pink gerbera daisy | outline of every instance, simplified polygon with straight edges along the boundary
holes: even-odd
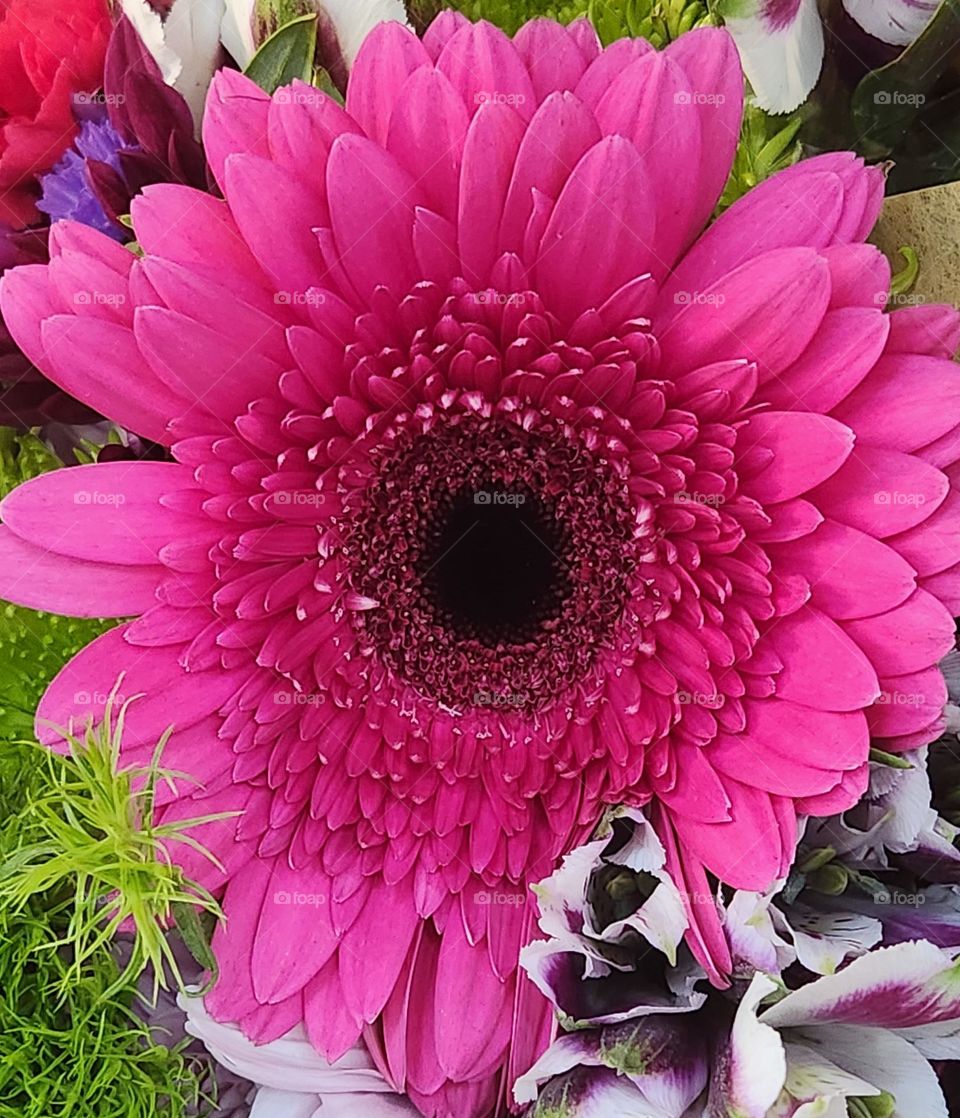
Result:
[[[38,713],[43,741],[60,743],[51,726],[98,717],[119,675],[129,697],[125,755],[140,761],[173,721],[165,762],[196,780],[164,793],[167,817],[240,812],[197,833],[223,862],[223,873],[181,848],[186,870],[222,895],[228,921],[213,940],[222,974],[207,1006],[264,1042],[304,1019],[312,1043],[333,1059],[363,1035],[386,1074],[429,1115],[472,1118],[497,1107],[504,1080],[527,1068],[550,1036],[548,1006],[518,970],[519,950],[534,928],[527,890],[591,831],[607,804],[649,805],[673,873],[688,893],[691,946],[719,983],[729,965],[708,878],[762,891],[791,865],[798,815],[839,812],[864,791],[871,733],[884,750],[910,749],[937,734],[945,692],[935,662],[952,645],[960,522],[950,480],[960,438],[957,314],[923,305],[885,314],[889,266],[865,240],[883,197],[882,173],[845,154],[812,159],[763,184],[702,233],[728,175],[740,125],[742,81],[735,48],[719,29],[689,33],[661,54],[635,40],[602,51],[587,23],[532,22],[512,42],[492,27],[445,14],[421,41],[397,23],[378,27],[356,59],[345,107],[298,83],[270,98],[238,74],[220,73],[208,104],[204,142],[225,201],[174,184],[149,187],[132,208],[142,259],[83,226],[54,226],[51,265],[16,269],[3,283],[3,311],[18,342],[52,380],[110,418],[169,446],[173,462],[103,463],[30,480],[3,503],[0,592],[21,604],[86,616],[134,617],[82,650],[49,688]]]

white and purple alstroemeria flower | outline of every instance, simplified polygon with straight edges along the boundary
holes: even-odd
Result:
[[[725,1056],[732,1073],[724,1078],[746,1095],[738,1098],[729,1093],[715,1113],[734,1113],[747,1118],[845,1114],[838,1100],[889,1096],[896,1103],[890,1118],[948,1118],[943,1095],[929,1060],[953,1060],[960,1057],[960,970],[952,955],[929,943],[917,941],[876,950],[855,960],[840,971],[795,990],[755,1016],[758,999],[774,992],[775,983],[760,975],[741,1004]],[[775,1035],[782,1053],[783,1081],[773,1103],[754,1094],[761,1083],[771,1094],[776,1082]],[[727,1090],[722,1081],[717,1090],[722,1097]]]
[[[924,747],[904,754],[900,759],[910,767],[897,768],[872,763],[868,789],[859,803],[847,812],[820,820],[810,820],[805,831],[805,843],[811,847],[830,847],[849,865],[882,871],[890,867],[892,854],[910,868],[922,873],[924,862],[939,864],[942,873],[931,880],[960,880],[960,852],[954,842],[958,834],[957,828],[940,817],[932,805],[932,792],[927,763],[928,749]]]
[[[824,35],[817,0],[721,0],[716,8],[736,41],[746,73],[761,108],[776,113],[791,112],[805,100],[817,82],[824,56]],[[938,0],[842,0],[845,10],[869,35],[891,46],[906,47],[919,35],[938,7]]]
[[[871,1112],[895,1118],[947,1118],[946,1104],[930,1062],[960,1058],[960,970],[952,955],[926,942],[910,942],[869,952],[839,970],[781,996],[784,984],[763,973],[756,973],[736,1008],[715,992],[708,1009],[690,1015],[653,1016],[563,1035],[514,1088],[517,1103],[537,1101],[532,1116],[561,1113],[567,1118],[801,1118],[847,1118],[849,1099],[873,1100]]]
[[[650,825],[640,812],[625,811],[622,818],[633,826],[632,834],[624,844],[605,837],[572,851],[553,875],[535,887],[540,909],[539,927],[550,939],[531,942],[521,953],[521,962],[533,981],[569,1021],[581,1025],[608,1025],[650,1014],[686,1013],[701,1007],[706,995],[694,991],[693,984],[704,972],[690,960],[689,967],[677,968],[677,951],[688,925],[681,895],[665,869],[665,850]],[[606,922],[596,913],[592,898],[595,875],[606,867],[619,867],[632,871],[645,886],[645,895],[630,914]],[[650,966],[638,970],[637,961],[644,958]],[[668,982],[665,986],[662,974],[669,963]]]
[[[706,1088],[709,1065],[709,1036],[701,1021],[665,1016],[650,1016],[637,1020],[563,1035],[515,1085],[514,1096],[518,1105],[538,1101],[534,1114],[560,1114],[574,1118],[682,1118]]]

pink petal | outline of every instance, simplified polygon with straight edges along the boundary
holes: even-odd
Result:
[[[574,169],[556,204],[545,231],[536,268],[538,288],[549,308],[563,320],[572,321],[584,310],[602,305],[623,284],[648,270],[653,257],[654,231],[647,196],[648,186],[644,164],[632,143],[620,136],[610,136],[591,148]]]
[[[885,305],[890,287],[891,272],[889,262],[883,253],[873,245],[863,244],[841,244],[822,249],[822,254],[827,261],[830,269],[832,291],[831,296],[831,308],[854,306],[881,308]]]
[[[0,308],[5,326],[16,343],[37,367],[46,369],[47,364],[41,330],[44,321],[66,309],[58,293],[51,283],[47,267],[43,265],[29,265],[8,270],[0,279]]]
[[[4,524],[20,538],[60,554],[95,563],[126,566],[155,566],[160,549],[180,533],[197,534],[210,529],[210,523],[163,506],[163,497],[180,489],[196,488],[190,470],[174,463],[136,461],[104,463],[54,471],[31,479],[12,491],[0,506]]]
[[[907,599],[916,586],[915,572],[894,549],[855,529],[827,520],[811,534],[793,542],[766,545],[774,564],[774,581],[796,575],[806,578],[812,587],[812,603],[835,620],[850,620],[874,615],[893,608]]]
[[[423,44],[431,58],[436,61],[448,41],[462,28],[468,25],[469,21],[462,13],[449,9],[443,9],[430,24],[423,36]]]
[[[302,990],[337,949],[338,939],[331,920],[331,880],[316,868],[308,872],[292,869],[285,857],[278,857],[264,895],[250,962],[254,991],[259,1002],[275,1004]]]
[[[525,121],[529,121],[538,105],[529,74],[516,48],[503,32],[489,23],[483,21],[462,27],[446,44],[437,60],[437,67],[450,81],[462,98],[469,114],[475,113],[482,104],[492,99],[506,103]]]
[[[434,1038],[439,1066],[450,1079],[463,1081],[476,1075],[478,1068],[490,1066],[479,1061],[486,1054],[492,1063],[505,1051],[509,1039],[510,1023],[509,1009],[514,991],[514,982],[504,982],[497,978],[484,960],[478,965],[478,949],[469,944],[462,921],[453,918],[446,925],[442,940],[433,995],[435,1002]],[[465,1005],[470,1005],[470,1013],[462,1012]]]
[[[529,73],[538,104],[543,101],[553,92],[573,90],[588,65],[588,61],[566,28],[551,19],[533,19],[520,28],[514,38],[514,45]]]
[[[854,711],[872,704],[880,693],[875,669],[857,643],[829,618],[810,606],[780,620],[772,626],[763,639],[764,646],[772,648],[784,665],[774,678],[776,696],[823,711]],[[842,763],[842,757],[825,749],[824,761],[839,768],[852,767]],[[803,737],[803,729],[794,725],[791,736]],[[863,757],[858,755],[857,764],[862,763]]]
[[[882,357],[868,377],[833,410],[834,416],[854,429],[862,441],[891,449],[905,451],[915,450],[960,424],[960,376],[954,363],[945,359],[921,356],[904,355]]]
[[[601,139],[601,133],[593,116],[572,93],[556,93],[550,95],[538,109],[525,132],[519,149],[511,160],[513,167],[500,230],[499,243],[502,251],[521,252],[523,245],[523,235],[533,211],[533,188],[552,198],[557,198],[580,159]]]
[[[261,911],[264,904],[273,870],[273,861],[254,858],[245,868],[242,876],[229,881],[222,903],[227,919],[217,925],[212,942],[213,950],[219,964],[220,976],[212,991],[205,996],[204,1003],[210,1014],[220,1021],[232,1022],[254,1011],[260,1005],[253,991],[250,965]]]
[[[360,125],[370,139],[382,144],[386,141],[392,113],[401,89],[408,77],[421,66],[429,66],[431,60],[424,46],[413,33],[398,22],[390,20],[381,22],[369,33],[359,51],[351,71],[346,106],[347,113]]]
[[[664,53],[651,53],[633,63],[614,80],[596,108],[597,121],[605,135],[620,135],[630,140],[638,152],[642,153],[649,178],[645,201],[648,206],[653,202],[657,235],[655,256],[642,257],[657,277],[666,273],[690,238],[695,226],[705,220],[698,176],[675,176],[670,160],[675,159],[684,165],[701,165],[701,107],[692,103],[689,76]],[[669,149],[672,159],[663,157]]]
[[[270,103],[267,124],[269,151],[271,157],[286,168],[298,174],[303,172],[303,152],[309,152],[313,167],[325,166],[332,144],[339,135],[346,133],[359,134],[362,130],[349,114],[331,97],[324,94],[315,87],[295,79],[290,86],[278,91]],[[322,176],[312,176],[312,185],[317,187]]]
[[[640,38],[623,38],[616,41],[602,52],[589,66],[574,91],[577,97],[594,110],[616,77],[634,62],[645,55],[653,53],[653,49],[649,43]]]
[[[828,311],[811,343],[797,359],[776,378],[766,380],[758,391],[757,398],[776,407],[827,413],[866,377],[882,354],[888,338],[889,316],[876,308],[844,307],[840,309]]]
[[[702,824],[684,817],[674,817],[674,824],[681,846],[689,848],[695,857],[724,883],[743,889],[766,891],[779,876],[783,850],[779,827],[770,794],[727,778],[724,785],[731,802],[731,821],[714,824]]]
[[[406,882],[393,886],[381,885],[372,889],[361,912],[345,936],[339,952],[340,975],[346,1004],[357,1022],[372,1023],[379,1016],[399,980],[404,981],[402,970],[420,923],[413,900],[409,876]],[[378,943],[378,949],[371,954],[369,946]]]
[[[866,713],[873,736],[887,738],[905,734],[924,728],[939,718],[947,701],[946,682],[938,666],[932,665],[921,671],[901,676],[881,679],[881,694],[877,703]]]
[[[887,349],[889,353],[920,354],[948,358],[954,357],[960,345],[960,311],[951,306],[934,304],[920,304],[898,309],[888,315],[890,326],[890,337]]]
[[[126,617],[143,612],[156,602],[155,592],[165,572],[160,566],[123,566],[119,564],[86,562],[67,558],[20,539],[5,524],[0,529],[0,598],[31,608],[77,617]]]
[[[250,344],[241,331],[229,332],[229,315],[220,329],[213,329],[182,314],[160,307],[141,307],[136,311],[134,332],[141,352],[157,376],[175,392],[224,420],[231,420],[245,411],[250,402],[264,395],[279,379],[284,367],[266,356],[265,347]]]
[[[880,538],[887,538],[925,521],[945,499],[950,483],[944,474],[913,456],[863,445],[858,447],[839,471],[819,488],[813,498],[819,507],[834,519]],[[906,559],[910,556],[898,547]],[[897,546],[896,539],[890,545]]]
[[[659,303],[659,319],[655,311],[654,328],[662,344],[664,363],[672,370],[679,371],[726,359],[745,358],[757,364],[761,380],[781,373],[801,355],[821,325],[829,300],[830,284],[827,263],[812,249],[792,248],[770,251],[749,261],[710,286],[676,293],[672,307]]]
[[[470,282],[481,288],[487,281],[493,264],[498,255],[499,233],[508,190],[524,131],[523,122],[508,105],[488,102],[473,116],[466,138],[461,173],[458,221],[458,241],[464,276]]]
[[[683,68],[688,80],[687,90],[691,95],[691,104],[700,116],[701,158],[697,173],[698,203],[692,210],[691,233],[698,232],[707,221],[717,202],[729,175],[740,133],[744,94],[743,78],[738,51],[729,33],[712,28],[700,28],[682,35],[666,48],[665,55]]]
[[[204,148],[213,175],[221,189],[225,189],[224,165],[228,156],[241,153],[266,157],[270,154],[267,139],[267,122],[271,99],[258,85],[238,72],[225,68],[215,73],[206,98],[202,131]]]
[[[952,615],[938,599],[924,590],[918,589],[901,605],[878,616],[845,622],[842,627],[864,651],[878,672],[885,676],[902,675],[917,671],[936,663],[953,647],[955,627]]]
[[[300,178],[267,159],[252,155],[229,155],[225,165],[225,194],[240,233],[266,274],[275,291],[288,294],[305,292],[323,282],[326,269],[313,232],[314,228],[328,224],[324,198]],[[277,238],[272,222],[278,212],[284,213],[284,237]]]
[[[98,319],[82,319],[67,315],[57,315],[44,321],[41,331],[46,356],[45,366],[51,379],[66,391],[127,428],[154,441],[169,445],[168,424],[189,410],[189,401],[161,381],[144,361],[129,328]]]
[[[410,76],[400,91],[391,119],[386,146],[401,166],[415,178],[421,178],[426,201],[433,210],[449,220],[455,220],[458,210],[458,191],[462,158],[469,117],[461,99],[444,75],[433,69],[423,68]],[[424,106],[430,106],[430,113],[424,113]]]
[[[133,648],[124,638],[125,627],[121,626],[102,635],[78,653],[57,675],[42,698],[37,713],[37,736],[43,744],[58,746],[62,739],[56,729],[75,725],[80,730],[92,719],[101,722],[108,697],[122,675],[119,691],[125,698],[142,695],[126,711],[124,740],[127,745],[155,744],[169,726],[181,729],[194,725],[232,699],[248,676],[248,671],[185,672],[177,662],[175,648]],[[79,561],[71,560],[71,565],[78,566]]]
[[[389,153],[364,137],[345,135],[335,141],[327,168],[327,180],[332,226],[340,263],[361,295],[368,297],[377,286],[384,285],[397,296],[405,295],[417,281],[412,242],[414,208],[421,200],[412,178]]]
[[[960,492],[952,490],[933,512],[933,507],[928,508],[929,515],[914,527],[888,541],[914,568],[920,576],[936,574],[960,562]],[[909,495],[916,499],[921,495],[918,490],[907,490]],[[902,483],[906,491],[907,479]]]
[[[226,202],[199,191],[179,185],[166,183],[147,187],[131,202],[131,212],[138,241],[148,255],[161,257],[183,265],[195,272],[221,283],[226,275],[230,275],[230,286],[256,304],[256,295],[245,295],[249,288],[262,293],[267,281],[243,240]]]
[[[738,434],[737,451],[748,458],[757,451],[761,452],[765,461],[758,472],[751,472],[748,468],[741,471],[745,491],[762,503],[785,501],[808,491],[835,473],[849,457],[854,443],[853,433],[846,427],[827,416],[805,412],[764,411],[752,416]]]
[[[955,615],[960,614],[960,562],[944,571],[933,575],[927,576],[921,580],[920,585],[936,597]]]
[[[805,797],[796,801],[796,808],[799,814],[823,817],[837,814],[850,808],[861,799],[869,784],[869,765],[865,762],[859,768],[844,774],[840,783],[831,791],[815,796]]]

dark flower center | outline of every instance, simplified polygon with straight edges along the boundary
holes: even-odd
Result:
[[[494,708],[498,711],[541,709],[561,700],[568,687],[584,679],[621,618],[635,567],[635,521],[621,469],[590,446],[596,436],[545,416],[524,419],[510,400],[499,414],[458,411],[452,402],[445,414],[400,415],[368,452],[373,475],[354,502],[348,502],[341,527],[343,552],[353,590],[377,604],[354,618],[361,643],[420,694],[454,710]]]
[[[568,543],[563,525],[557,521],[555,511],[524,486],[505,491],[491,478],[481,490],[463,490],[451,497],[446,507],[442,505],[427,537],[420,564],[425,591],[433,600],[440,618],[465,638],[475,638],[483,644],[522,643],[537,639],[545,621],[556,618],[571,587],[563,557]]]

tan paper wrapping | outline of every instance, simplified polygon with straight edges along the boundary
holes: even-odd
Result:
[[[881,217],[871,239],[889,258],[895,273],[903,269],[905,262],[899,253],[900,246],[910,246],[916,251],[919,261],[919,275],[911,294],[920,301],[934,303],[945,302],[960,306],[960,182],[890,197],[885,200]]]

